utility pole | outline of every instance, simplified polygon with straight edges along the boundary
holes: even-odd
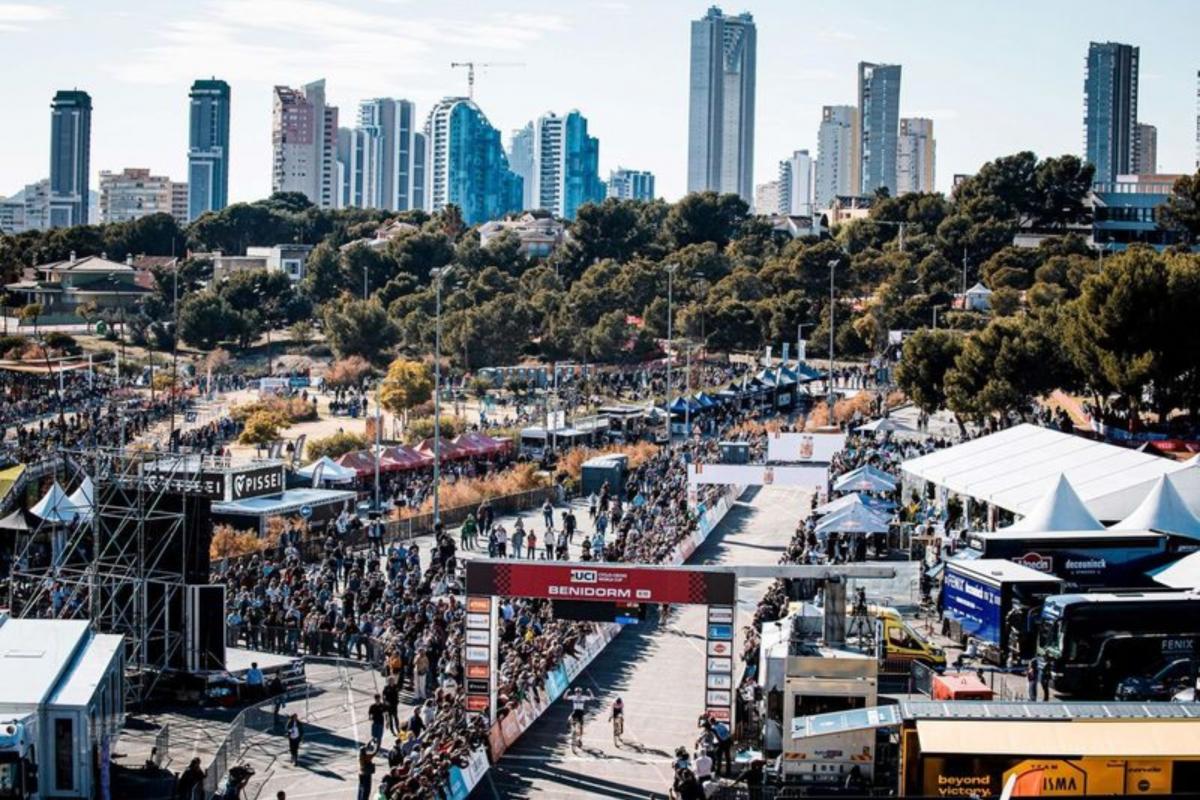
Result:
[[[435,330],[434,375],[435,379],[434,394],[434,454],[433,477],[433,519],[435,527],[440,521],[440,493],[439,489],[441,452],[440,443],[440,372],[441,332],[441,299],[442,283],[450,267],[443,267],[430,270],[435,289]]]
[[[838,264],[838,259],[833,259],[828,262],[830,273],[829,340],[829,358],[827,382],[828,386],[828,401],[830,422],[833,422],[833,413],[835,404],[833,383],[834,375],[835,318],[835,286],[834,282],[835,270]]]
[[[968,267],[967,256],[967,249],[965,245],[963,249],[962,270],[962,287],[963,307],[964,311],[966,307],[967,279],[967,271]]]
[[[678,264],[667,264],[666,268],[668,276],[668,295],[667,346],[666,381],[666,392],[665,409],[667,445],[670,445],[671,437],[670,414],[672,386],[671,379],[671,364],[673,356],[672,349],[673,327],[673,277],[678,268]]]

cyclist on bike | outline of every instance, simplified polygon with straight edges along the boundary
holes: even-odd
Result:
[[[618,697],[613,704],[610,716],[613,727],[614,744],[619,746],[623,734],[624,720],[624,706],[622,698]]]
[[[595,699],[590,689],[586,691],[577,686],[572,692],[565,695],[572,705],[572,710],[570,718],[571,729],[576,735],[576,739],[582,739],[585,712],[587,703]]]

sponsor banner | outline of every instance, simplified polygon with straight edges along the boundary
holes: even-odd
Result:
[[[465,772],[456,766],[451,766],[449,770],[447,793],[451,800],[466,800],[470,792],[470,788],[467,786]]]
[[[728,658],[732,656],[733,650],[733,646],[732,642],[726,641],[707,641],[707,655],[712,656]]]
[[[706,689],[713,689],[728,690],[732,688],[732,678],[730,674],[708,673],[706,677]]]
[[[568,683],[565,671],[560,666],[548,673],[547,682],[547,687],[549,698],[553,701],[557,700],[564,693]]]
[[[482,563],[470,560],[466,564],[467,592],[473,594],[528,597],[533,598],[596,601],[730,605],[735,601],[736,579],[732,574],[699,573],[683,569],[629,565],[561,565],[549,562]]]
[[[733,620],[733,608],[729,606],[710,606],[708,609],[708,621],[711,623],[717,623],[732,624]]]
[[[500,726],[506,747],[511,746],[519,737],[524,729],[519,720],[516,713],[511,712],[500,721]]]
[[[525,699],[517,708],[514,713],[517,719],[521,732],[525,729],[532,723],[535,718],[532,712],[532,707],[529,701]]]
[[[706,693],[706,704],[710,706],[729,706],[731,703],[731,692],[720,690],[708,690]]]
[[[468,629],[466,632],[466,643],[469,645],[477,645],[488,646],[490,643],[490,631],[486,630],[474,630]]]
[[[490,649],[486,646],[467,646],[465,649],[465,657],[468,662],[482,662],[486,663],[490,661]]]
[[[467,598],[467,611],[471,613],[489,614],[492,604],[492,598],[489,596],[472,596]]]
[[[732,673],[732,658],[708,658],[706,663],[707,665],[707,672],[712,673]]]
[[[227,497],[228,501],[237,501],[245,499],[282,493],[284,489],[283,466],[279,465],[232,473],[228,476]]]
[[[465,704],[468,711],[479,713],[487,713],[489,705],[489,697],[485,694],[481,696],[477,695],[467,695]]]
[[[829,462],[834,454],[844,449],[846,436],[842,434],[821,434],[790,432],[773,432],[768,437],[767,461],[776,462]]]
[[[490,689],[490,682],[488,678],[477,679],[475,678],[466,678],[466,692],[471,695],[483,695],[486,701]]]
[[[701,465],[689,464],[688,469],[688,478],[689,486],[711,484],[745,486],[752,485],[770,485],[816,489],[828,485],[828,467],[824,465],[782,466],[718,464],[705,464]]]
[[[466,616],[466,628],[486,631],[490,630],[490,618],[487,612],[482,613],[468,613]]]
[[[706,714],[718,721],[729,723],[732,717],[731,710],[728,706],[722,707],[711,707],[706,708]]]
[[[470,663],[466,665],[466,677],[469,679],[488,679],[490,676],[490,664],[486,663]]]
[[[707,638],[713,640],[733,640],[733,630],[732,625],[724,624],[712,624],[708,626],[708,634]]]
[[[488,736],[490,749],[493,760],[498,760],[507,749],[507,745],[504,740],[504,736],[500,724],[496,724],[491,727]]]

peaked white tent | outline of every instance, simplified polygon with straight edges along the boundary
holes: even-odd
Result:
[[[326,483],[343,483],[355,481],[357,474],[355,470],[339,464],[327,456],[322,457],[298,470],[297,475],[312,480],[319,471],[319,481]]]
[[[94,497],[95,492],[93,483],[89,476],[85,476],[82,482],[67,499],[83,520],[88,520],[93,516],[95,505]]]
[[[875,467],[868,465],[864,465],[841,475],[836,480],[833,486],[834,492],[863,491],[886,492],[895,490],[898,483],[896,479],[887,473]]]
[[[1193,589],[1200,588],[1200,552],[1194,552],[1152,574],[1153,580],[1162,585],[1178,589]]]
[[[1159,478],[1154,487],[1143,501],[1129,516],[1112,526],[1113,530],[1152,530],[1164,533],[1172,533],[1200,540],[1200,519],[1193,513],[1175,487],[1172,476],[1164,475]]]
[[[1075,491],[1064,474],[1060,474],[1054,487],[1020,520],[1003,530],[1041,532],[1104,530],[1104,526],[1091,513]]]
[[[889,417],[873,420],[873,421],[856,427],[855,430],[859,432],[872,432],[878,434],[891,433],[916,434],[920,432],[903,422]]]
[[[30,510],[32,514],[44,520],[58,524],[67,524],[74,520],[78,514],[77,510],[70,500],[60,484],[56,480],[46,493]]]

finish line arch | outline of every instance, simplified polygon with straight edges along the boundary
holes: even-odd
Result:
[[[704,655],[706,666],[704,698],[706,713],[731,724],[733,704],[733,664],[736,615],[737,573],[733,570],[621,564],[606,562],[523,561],[492,559],[466,561],[466,626],[464,656],[467,711],[488,714],[490,720],[496,720],[498,640],[498,596],[575,602],[704,605],[708,606]]]

